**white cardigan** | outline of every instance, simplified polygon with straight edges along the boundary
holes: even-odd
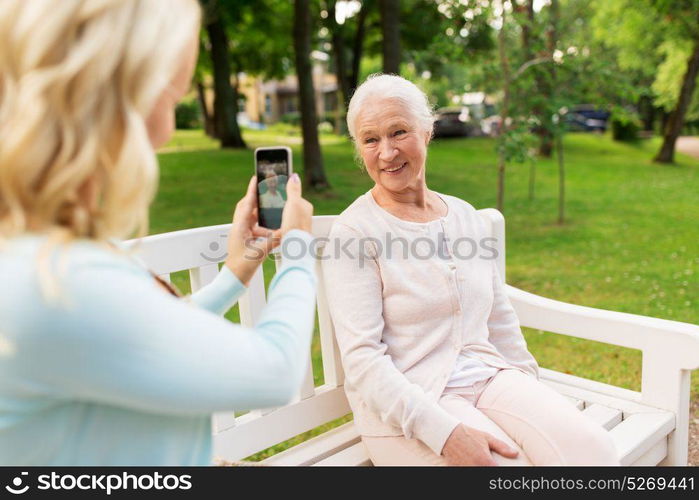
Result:
[[[491,366],[517,369],[538,378],[538,364],[528,351],[514,311],[505,293],[497,272],[494,247],[479,216],[471,205],[455,197],[440,195],[449,208],[446,216],[426,223],[411,222],[397,218],[379,206],[369,192],[361,196],[340,215],[333,226],[322,257],[328,301],[346,376],[345,387],[359,433],[368,436],[404,436],[418,438],[438,454],[459,421],[436,404],[451,374],[458,354],[464,349]]]

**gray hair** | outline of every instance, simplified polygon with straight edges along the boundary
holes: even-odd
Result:
[[[416,120],[421,129],[431,134],[435,120],[430,103],[425,93],[413,83],[399,76],[390,74],[372,74],[355,91],[349,103],[347,115],[347,125],[350,136],[356,140],[356,121],[360,112],[367,101],[373,98],[396,99],[408,108],[409,112]]]

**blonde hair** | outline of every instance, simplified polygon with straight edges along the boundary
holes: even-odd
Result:
[[[0,16],[0,241],[29,232],[49,233],[50,239],[64,241],[85,238],[104,242],[109,239],[147,234],[148,208],[157,186],[158,166],[146,126],[146,119],[162,92],[168,87],[180,66],[184,50],[198,32],[201,14],[197,0],[3,0]]]

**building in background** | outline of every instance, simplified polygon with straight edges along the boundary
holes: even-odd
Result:
[[[299,109],[298,86],[296,75],[289,75],[282,80],[265,80],[242,73],[238,75],[239,81],[239,91],[241,98],[239,105],[240,112],[238,117],[240,125],[269,124],[276,123],[286,116],[287,120],[296,123],[298,122]],[[316,97],[316,108],[320,121],[334,121],[338,103],[338,85],[335,75],[327,71],[327,54],[315,51],[312,55],[314,60],[313,75],[314,86]]]

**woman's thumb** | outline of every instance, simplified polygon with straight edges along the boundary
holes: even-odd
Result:
[[[504,442],[489,435],[488,440],[490,448],[494,451],[505,457],[511,458],[515,458],[518,454],[518,450],[515,449],[508,445]]]
[[[287,183],[286,188],[288,197],[300,198],[302,194],[302,187],[300,178],[297,173],[293,173],[290,177]]]

